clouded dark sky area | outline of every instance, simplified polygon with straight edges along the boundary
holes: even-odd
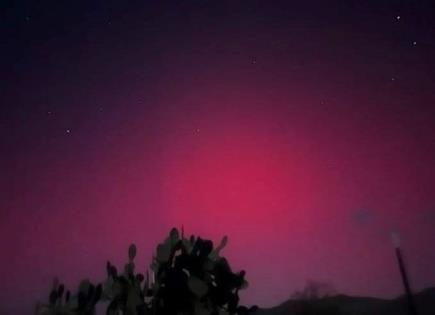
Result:
[[[392,297],[403,292],[389,236],[392,230],[400,232],[413,287],[418,290],[435,284],[435,164],[435,10],[433,1],[102,1],[4,1],[0,3],[0,170],[0,233],[2,284],[0,314],[29,314],[35,299],[45,299],[53,276],[57,275],[72,288],[85,276],[97,281],[104,277],[105,260],[123,264],[129,242],[136,242],[139,249],[139,271],[148,267],[153,249],[172,226],[184,224],[186,232],[217,240],[226,233],[230,240],[225,252],[235,269],[246,269],[250,287],[242,294],[243,302],[269,306],[282,302],[309,279],[331,282],[340,293]]]

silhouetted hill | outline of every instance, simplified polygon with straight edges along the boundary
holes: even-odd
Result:
[[[256,315],[323,315],[408,315],[406,297],[402,296],[391,300],[366,297],[355,297],[343,295],[334,296],[312,300],[289,300],[275,307],[266,309],[260,309]],[[435,315],[435,288],[428,288],[415,295],[415,302],[420,315]]]

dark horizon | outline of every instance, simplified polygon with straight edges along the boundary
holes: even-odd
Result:
[[[74,286],[85,276],[95,280],[103,278],[105,261],[123,262],[125,248],[134,241],[141,250],[137,259],[142,271],[150,262],[153,249],[171,227],[184,225],[186,232],[218,241],[224,234],[230,237],[225,253],[236,270],[245,269],[251,286],[242,295],[243,303],[271,306],[286,300],[292,292],[302,288],[308,278],[331,283],[337,291],[356,296],[395,297],[403,292],[390,232],[399,232],[413,291],[435,286],[435,198],[432,190],[435,185],[435,3],[431,1],[338,1],[293,3],[289,1],[98,1],[6,1],[0,3],[0,109],[0,243],[5,257],[0,264],[5,273],[3,281],[7,290],[0,298],[0,313],[17,314],[29,308],[38,299],[44,298],[54,275]]]

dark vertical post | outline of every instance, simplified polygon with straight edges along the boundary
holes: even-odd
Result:
[[[395,247],[395,251],[398,262],[399,268],[401,275],[406,294],[407,298],[408,306],[408,310],[410,315],[418,315],[416,307],[414,301],[408,278],[405,267],[400,246],[400,242],[399,238],[397,234],[392,234],[393,242],[393,243]]]

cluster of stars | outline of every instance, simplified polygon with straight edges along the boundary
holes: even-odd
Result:
[[[399,15],[397,15],[396,18],[397,21],[400,21],[401,20],[401,16]],[[417,44],[417,41],[413,41],[412,44],[414,46],[418,45]]]
[[[64,133],[68,135],[69,134],[71,134],[72,130],[70,128],[66,128],[65,130],[64,128]],[[52,116],[54,115],[54,112],[50,110],[49,109],[46,113],[47,115]],[[103,107],[99,107],[98,110],[99,112],[103,112]],[[196,129],[196,132],[199,133],[199,129],[200,128]]]
[[[395,19],[397,22],[401,22],[403,19],[401,15],[397,15],[396,14]],[[257,60],[256,58],[252,58],[251,60],[251,64],[255,65],[257,64]],[[397,77],[393,76],[391,78],[390,76],[390,81],[393,82],[397,81]],[[67,128],[69,129],[64,129],[65,134],[69,134],[71,133],[71,129]],[[31,19],[32,18],[28,15],[27,16],[26,14],[25,19],[28,23]],[[411,46],[417,46],[417,40],[416,42],[415,40],[411,42]],[[193,130],[195,131],[195,133],[199,134],[201,129],[197,128]],[[103,107],[98,107],[98,111],[101,112],[103,112]],[[108,25],[111,25],[112,23],[113,22],[109,19],[107,22]],[[53,115],[53,112],[51,111],[47,111],[48,116],[49,115]],[[319,102],[323,105],[326,103],[323,100]]]
[[[401,15],[398,15],[394,18],[398,21],[400,21],[402,19]],[[414,40],[412,43],[412,46],[417,46],[417,41]],[[391,77],[391,81],[394,81],[392,82],[396,81],[396,78],[395,77]]]

